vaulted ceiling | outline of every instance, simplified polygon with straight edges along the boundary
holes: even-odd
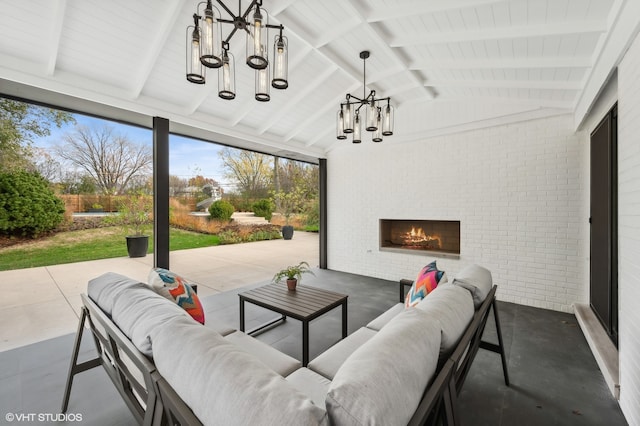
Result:
[[[273,24],[283,24],[289,40],[289,89],[271,91],[271,102],[263,103],[254,100],[254,72],[244,64],[245,36],[237,33],[230,42],[236,61],[237,99],[228,102],[217,97],[217,71],[209,72],[206,85],[194,85],[185,80],[186,27],[191,24],[198,0],[1,0],[0,13],[0,93],[28,96],[38,90],[138,114],[170,118],[175,130],[227,143],[260,147],[262,151],[312,158],[323,157],[328,151],[351,143],[335,139],[335,115],[346,93],[363,94],[363,71],[359,51],[370,50],[371,56],[367,61],[367,90],[374,88],[379,96],[390,96],[396,108],[396,133],[382,143],[395,143],[478,123],[496,121],[524,114],[545,116],[589,109],[585,94],[598,91],[611,68],[604,53],[611,48],[613,30],[625,19],[639,20],[621,13],[629,0],[263,0]],[[225,0],[231,10],[238,10],[238,0]],[[372,143],[366,134],[362,144]],[[232,27],[223,26],[224,36]]]

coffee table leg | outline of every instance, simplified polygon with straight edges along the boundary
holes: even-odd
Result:
[[[244,332],[245,328],[245,319],[244,304],[244,300],[241,296],[239,299],[240,307],[239,306],[240,317],[240,331]]]
[[[303,320],[303,350],[302,363],[303,367],[307,367],[309,360],[309,322],[305,320],[304,322]]]
[[[347,337],[347,302],[345,301],[342,305],[342,337],[343,339]]]

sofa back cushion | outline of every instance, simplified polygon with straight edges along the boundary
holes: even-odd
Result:
[[[107,272],[89,281],[87,289],[88,296],[108,315],[112,315],[114,300],[120,293],[132,287],[139,286],[140,282],[119,274],[112,272]]]
[[[491,272],[487,269],[475,264],[467,267],[460,271],[455,277],[452,282],[452,284],[462,287],[468,290],[472,295],[475,309],[478,309],[485,299],[491,290],[493,285]]]
[[[129,338],[139,351],[149,357],[153,357],[153,349],[150,337],[152,330],[157,327],[166,327],[167,321],[175,317],[183,317],[197,325],[185,311],[177,305],[158,294],[146,284],[140,283],[118,294],[114,301],[113,306],[112,320],[120,329]]]
[[[211,329],[201,326],[190,319],[174,318],[163,327],[154,329],[151,338],[154,348],[154,359],[157,370],[205,425],[279,425],[283,424],[300,425],[318,425],[327,423],[326,410],[313,404],[309,397],[303,395],[282,377],[266,366],[258,359],[236,347]]]
[[[441,284],[418,304],[415,308],[429,315],[432,321],[437,321],[441,329],[441,338],[440,357],[447,356],[454,350],[457,343],[462,336],[466,328],[472,319],[474,312],[474,307],[472,299],[468,291],[461,287],[455,286],[451,284]]]
[[[436,320],[432,320],[424,313],[414,308],[410,308],[395,317],[372,338],[355,351],[344,363],[337,372],[330,386],[326,399],[327,411],[332,424],[343,425],[406,425],[416,409],[427,385],[436,370],[440,345],[440,328]]]

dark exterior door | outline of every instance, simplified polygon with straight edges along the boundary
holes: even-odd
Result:
[[[614,343],[617,347],[618,320],[617,279],[617,104],[612,109],[591,134],[591,147],[590,186],[591,204],[590,221],[591,225],[590,242],[590,305]]]

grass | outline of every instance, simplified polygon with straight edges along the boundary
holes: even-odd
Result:
[[[127,257],[127,251],[125,239],[119,226],[58,233],[52,236],[31,241],[27,243],[0,249],[0,271],[68,263],[117,257]],[[216,235],[204,234],[171,228],[170,233],[170,250],[178,250],[219,245],[219,239]],[[153,238],[150,238],[149,254],[153,252]]]

